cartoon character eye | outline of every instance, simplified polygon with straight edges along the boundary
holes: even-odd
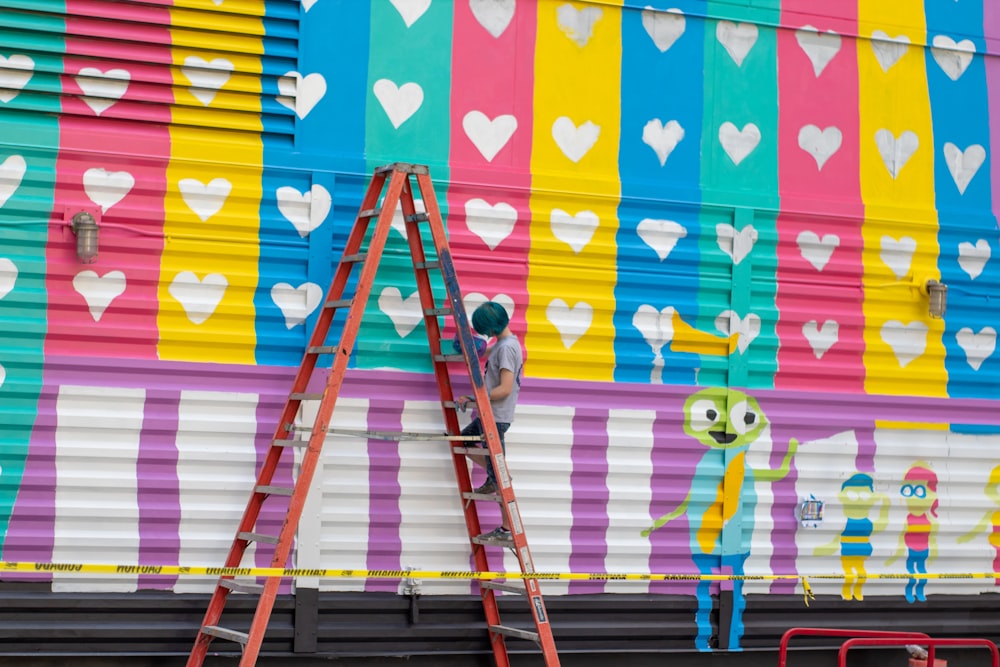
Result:
[[[923,486],[913,486],[913,494],[918,498],[925,498],[927,494],[927,489]]]
[[[718,424],[721,418],[715,402],[708,400],[698,400],[691,405],[689,422],[692,429],[698,431],[707,431]]]
[[[912,497],[914,494],[914,489],[911,485],[907,484],[902,486],[900,492],[903,497]]]
[[[758,424],[758,416],[753,410],[749,408],[747,401],[740,401],[732,406],[730,410],[730,423],[734,431],[743,436]]]
[[[852,503],[857,503],[866,504],[870,499],[871,494],[865,489],[850,489],[845,492],[845,498]]]

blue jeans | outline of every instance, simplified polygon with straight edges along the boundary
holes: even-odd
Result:
[[[483,435],[482,425],[478,417],[462,430],[462,435]],[[510,423],[496,422],[503,453],[505,453],[505,432],[510,428]],[[497,482],[491,459],[487,456],[486,463],[487,478],[495,483]],[[480,442],[476,445],[487,449],[486,442]]]

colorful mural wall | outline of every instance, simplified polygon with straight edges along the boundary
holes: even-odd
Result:
[[[372,168],[394,160],[429,164],[469,308],[490,298],[506,305],[526,356],[521,406],[507,442],[538,569],[551,571],[800,574],[842,572],[856,579],[814,583],[815,592],[857,601],[877,594],[915,605],[936,593],[979,593],[994,583],[862,579],[877,572],[990,572],[997,569],[998,322],[1000,166],[991,149],[1000,127],[1000,11],[987,0],[885,0],[879,3],[806,0],[594,2],[554,0],[184,0],[152,4],[81,0],[0,0],[0,493],[0,543],[3,560],[216,564],[222,559]],[[299,566],[466,568],[468,549],[444,445],[436,450],[350,438],[331,440],[303,530]],[[422,318],[400,223],[376,279],[338,419],[358,429],[437,428]],[[698,597],[696,648],[710,649],[712,583],[553,582],[546,593],[685,593]],[[54,575],[53,590],[208,590],[212,582],[144,576],[100,580]],[[795,579],[734,584],[735,612],[725,647],[739,648],[746,595],[795,592]],[[101,226],[96,264],[80,264],[71,219],[84,211]],[[814,527],[796,520],[798,503],[811,496],[826,501],[826,518]],[[948,287],[945,316],[929,314],[928,280]],[[396,582],[322,582],[330,590],[397,590]],[[425,592],[470,591],[469,584],[426,583]]]

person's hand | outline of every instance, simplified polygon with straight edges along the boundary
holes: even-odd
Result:
[[[456,402],[459,408],[462,412],[466,411],[469,405],[475,405],[475,400],[472,396],[464,395],[459,397]]]

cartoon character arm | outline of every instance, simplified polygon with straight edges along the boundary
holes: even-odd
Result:
[[[900,533],[897,550],[890,558],[886,560],[886,566],[890,565],[903,555],[906,549],[905,543],[906,533],[905,527]]]
[[[873,524],[873,533],[882,531],[887,527],[889,520],[889,514],[891,506],[891,502],[887,495],[883,494],[877,494],[880,501],[880,508],[879,515]]]
[[[654,522],[652,526],[642,531],[641,536],[648,537],[654,531],[662,527],[674,519],[680,516],[686,512],[691,496],[691,490],[679,506],[669,513],[662,516]]]
[[[825,544],[816,547],[814,551],[814,556],[827,556],[835,554],[839,546],[841,536],[839,533],[834,536],[832,540]]]
[[[991,518],[992,510],[985,512],[980,520],[973,529],[961,535],[957,538],[957,542],[961,544],[971,540],[986,529],[990,522]]]
[[[790,470],[790,466],[791,460],[796,453],[800,442],[794,438],[790,439],[788,449],[780,467],[778,469],[760,470],[755,471],[754,476],[761,481],[768,482],[775,482],[780,480],[787,476]]]
[[[929,547],[928,562],[934,561],[937,557],[938,552],[937,535],[937,526],[936,522],[932,522],[932,529],[929,536]]]

